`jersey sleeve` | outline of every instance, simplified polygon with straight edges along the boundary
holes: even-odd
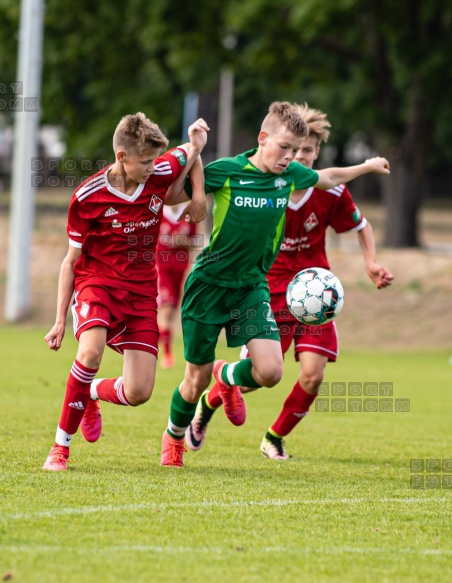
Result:
[[[171,149],[166,152],[155,161],[154,170],[155,179],[158,176],[161,180],[167,182],[168,187],[174,182],[184,169],[187,163],[188,151],[182,146],[178,146],[178,147]]]
[[[298,162],[295,161],[291,163],[290,168],[293,173],[294,179],[295,190],[303,190],[315,185],[319,179],[318,173],[310,168],[304,166]]]
[[[223,158],[208,164],[204,169],[205,194],[213,193],[220,189],[224,185],[234,169],[234,159],[227,158]],[[190,182],[188,179],[185,188],[187,194],[191,199],[192,193],[192,187]]]
[[[74,194],[70,202],[68,210],[67,233],[70,245],[77,248],[81,248],[83,244],[84,239],[91,229],[92,223],[91,219],[85,215],[83,207],[75,194]]]
[[[367,221],[361,214],[353,199],[351,194],[346,185],[341,185],[341,187],[337,187],[334,191],[341,190],[339,197],[336,193],[336,198],[337,196],[335,207],[331,215],[330,224],[336,233],[343,233],[349,231],[359,231],[366,225]]]
[[[171,150],[164,155],[170,154],[175,157],[179,159],[181,166],[179,170],[172,180],[172,182],[177,178],[182,171],[184,166],[186,165],[188,153],[184,146],[179,146]],[[187,195],[191,199],[192,197],[192,190],[193,190],[189,175],[187,175],[184,186],[184,189]],[[180,156],[180,152],[183,152],[185,155],[185,160]],[[174,160],[170,160],[174,165]]]
[[[207,165],[204,171],[205,175],[205,193],[212,193],[222,188],[227,180],[231,175],[233,171],[239,169],[234,167],[234,159],[223,158]]]

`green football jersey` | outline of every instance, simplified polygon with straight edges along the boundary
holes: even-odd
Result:
[[[240,287],[250,285],[263,280],[272,265],[280,247],[284,233],[285,213],[291,193],[315,185],[318,181],[318,173],[293,161],[282,174],[265,173],[256,168],[248,159],[257,151],[254,149],[232,158],[222,158],[205,166],[205,193],[212,193],[214,198],[213,215],[213,226],[209,244],[198,257],[193,268],[193,275],[207,283],[224,287]]]

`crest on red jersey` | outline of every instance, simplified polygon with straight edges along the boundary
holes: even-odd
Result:
[[[308,218],[305,222],[304,224],[306,231],[310,232],[313,229],[318,225],[318,220],[315,214],[311,213]]]
[[[153,194],[150,203],[149,208],[153,213],[157,214],[161,208],[163,203],[163,202],[160,198]]]

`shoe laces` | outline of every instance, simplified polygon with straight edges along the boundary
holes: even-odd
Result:
[[[184,452],[188,452],[184,445],[184,440],[178,440],[176,441],[171,441],[170,453],[171,457],[171,462],[175,462],[180,460],[182,457]]]
[[[97,400],[91,400],[88,404],[85,409],[84,416],[83,420],[85,425],[90,425],[96,423],[98,419],[100,414],[99,409],[99,404]]]
[[[51,459],[51,463],[57,463],[61,461],[65,462],[70,463],[69,456],[69,454],[65,452],[66,448],[63,446],[54,446],[51,451],[49,455],[50,459]]]

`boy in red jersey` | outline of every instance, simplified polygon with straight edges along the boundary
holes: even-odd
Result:
[[[75,336],[80,344],[67,381],[65,396],[54,445],[43,467],[47,470],[67,470],[70,443],[79,426],[86,440],[93,442],[101,436],[101,420],[98,399],[116,404],[136,406],[149,400],[153,389],[158,348],[157,303],[157,276],[154,259],[162,212],[163,204],[177,204],[186,198],[183,189],[188,172],[192,167],[193,197],[180,218],[193,222],[204,220],[206,212],[202,167],[199,156],[206,142],[208,126],[201,118],[189,128],[190,143],[161,154],[169,143],[158,126],[141,113],[123,117],[114,132],[113,143],[115,162],[83,182],[76,190],[69,204],[67,230],[69,241],[68,253],[62,263],[59,279],[56,322],[45,338],[50,349],[58,351],[64,337],[68,307],[75,291],[72,308]],[[106,345],[124,355],[123,377],[94,380]]]
[[[161,347],[163,351],[161,362],[161,368],[172,368],[176,362],[172,350],[172,339],[177,311],[181,297],[186,274],[190,264],[190,251],[197,243],[197,225],[193,223],[182,222],[178,220],[181,210],[180,206],[164,206],[162,220],[157,248],[156,263],[158,274],[158,317]]]
[[[300,374],[282,409],[275,422],[269,428],[261,443],[261,454],[272,459],[285,459],[289,457],[284,448],[283,438],[288,435],[307,413],[316,396],[323,380],[325,365],[336,360],[338,353],[338,339],[334,321],[322,326],[306,326],[298,322],[288,311],[286,301],[286,289],[289,282],[300,270],[311,267],[329,268],[325,247],[326,231],[329,225],[338,233],[356,231],[364,259],[368,276],[379,289],[391,285],[393,277],[389,271],[377,263],[375,255],[375,245],[371,226],[359,212],[346,185],[342,184],[330,190],[321,190],[315,187],[297,191],[291,195],[286,212],[286,220],[283,243],[272,267],[267,275],[271,296],[271,305],[279,330],[283,355],[288,351],[293,339],[295,357],[300,363]],[[321,143],[328,141],[330,125],[325,114],[304,104],[298,107],[299,113],[309,127],[309,134],[303,141],[295,159],[306,167],[312,168],[319,155]],[[195,417],[186,434],[186,441],[189,448],[195,451],[200,449],[205,438],[207,425],[213,413],[222,403],[219,384],[215,383],[211,390],[204,393],[199,403]],[[241,387],[242,393],[255,389]]]

